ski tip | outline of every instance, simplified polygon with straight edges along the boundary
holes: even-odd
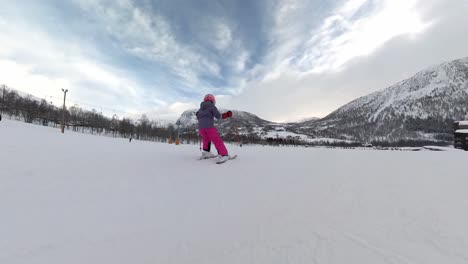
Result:
[[[237,158],[237,155],[232,155],[234,156],[228,156],[230,157],[226,160],[222,161],[217,161],[216,164],[222,164],[229,160],[233,160],[233,159]]]

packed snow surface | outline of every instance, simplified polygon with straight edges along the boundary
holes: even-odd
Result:
[[[56,129],[3,120],[0,124],[0,263],[12,264],[155,263],[225,264],[230,263],[373,263],[468,264],[468,201],[467,152],[457,151],[424,152],[328,149],[324,148],[282,148],[228,145],[229,152],[240,156],[222,165],[215,164],[215,160],[196,160],[200,151],[196,145],[173,145],[88,135],[69,132],[62,134]]]

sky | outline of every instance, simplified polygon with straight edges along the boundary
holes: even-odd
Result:
[[[59,105],[63,97],[62,89],[68,89],[67,105],[77,105],[87,109],[93,108],[108,115],[138,116],[144,113],[153,119],[175,121],[184,110],[197,108],[204,95],[210,93],[216,95],[218,108],[248,111],[268,120],[282,122],[314,117],[323,117],[345,104],[359,97],[384,88],[404,79],[429,66],[468,56],[468,0],[336,0],[332,1],[304,0],[107,0],[0,0],[0,83]]]

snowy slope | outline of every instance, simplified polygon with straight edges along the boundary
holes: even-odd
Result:
[[[213,160],[196,161],[199,146],[159,144],[71,133],[61,134],[55,129],[5,120],[0,123],[0,263],[14,264],[151,263],[203,264],[256,263],[385,263],[464,264],[468,262],[468,203],[466,168],[467,153],[462,151],[420,152],[338,150],[315,148],[227,147],[231,152],[239,154],[239,158],[223,165],[216,165]]]
[[[431,67],[418,73],[410,78],[385,89],[357,99],[345,105],[318,122],[306,122],[298,125],[303,132],[317,131],[325,135],[346,135],[359,140],[372,140],[378,137],[386,137],[390,141],[408,138],[421,139],[434,139],[433,136],[437,134],[451,134],[453,120],[462,120],[468,111],[468,57]],[[428,133],[433,135],[427,137]]]
[[[462,99],[465,100],[468,93],[468,58],[462,59],[432,67],[418,73],[409,79],[403,81],[383,90],[361,98],[346,105],[330,115],[327,119],[331,119],[335,116],[342,115],[355,109],[365,107],[373,110],[368,112],[368,121],[383,120],[390,115],[400,115],[425,118],[430,115],[434,115],[439,114],[445,117],[452,118],[454,109],[451,108],[459,106],[455,103]],[[461,105],[462,113],[466,113],[468,105]],[[423,103],[424,98],[427,102]]]

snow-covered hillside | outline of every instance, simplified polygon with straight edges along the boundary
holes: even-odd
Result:
[[[347,112],[351,112],[358,108],[366,107],[368,110],[368,121],[384,120],[399,115],[424,118],[431,116],[439,115],[443,117],[453,118],[454,111],[460,111],[458,118],[462,118],[468,109],[468,105],[458,105],[466,100],[468,93],[468,58],[458,60],[431,67],[406,80],[400,82],[386,89],[361,98],[344,106],[326,118],[331,119],[335,116],[343,115]]]
[[[298,125],[298,130],[307,133],[319,131],[318,135],[336,136],[340,137],[345,136],[362,141],[368,141],[383,138],[391,141],[411,138],[427,140],[449,140],[453,121],[462,119],[468,113],[468,57],[431,67],[418,73],[414,76],[398,83],[388,88],[357,99],[345,105],[318,122],[306,122]]]
[[[218,120],[214,120],[217,127],[221,134],[232,133],[234,126],[240,135],[251,136],[255,136],[260,138],[264,138],[270,134],[275,134],[279,131],[285,131],[289,125],[276,123],[262,119],[255,115],[248,112],[242,111],[232,110],[233,114],[232,118]],[[180,125],[182,132],[195,132],[198,123],[196,113],[197,109],[184,111],[176,123],[176,125]],[[228,111],[227,109],[218,109],[222,113]],[[302,137],[308,137],[304,135],[298,135]]]
[[[468,201],[466,169],[467,153],[462,151],[419,152],[344,150],[317,148],[227,147],[231,152],[239,154],[239,158],[222,165],[216,165],[213,160],[196,160],[200,152],[197,145],[172,145],[87,135],[69,132],[61,135],[57,129],[4,120],[0,124],[0,263],[15,264],[152,263],[202,264],[257,263],[385,263],[464,264],[468,262]]]
[[[300,122],[280,124],[264,120],[250,113],[241,111],[234,111],[234,119],[220,121],[217,125],[222,133],[229,132],[232,126],[237,126],[241,134],[258,137],[264,139],[281,131],[289,135],[293,135],[306,141],[321,141],[325,138],[339,139],[352,142],[366,142],[377,141],[386,142],[413,141],[452,142],[453,120],[462,120],[468,113],[468,58],[463,58],[426,69],[407,79],[385,89],[357,99],[341,107],[323,119],[312,118]],[[189,110],[182,114],[177,123],[186,130],[194,130],[197,122],[195,115],[196,110]]]
[[[286,140],[291,139],[305,143],[319,143],[344,142],[349,143],[352,141],[346,141],[324,137],[315,137],[308,135],[295,132],[294,128],[297,123],[276,123],[262,119],[251,113],[243,111],[232,110],[233,114],[232,118],[221,120],[215,120],[215,124],[221,134],[225,135],[233,132],[233,127],[235,127],[240,135],[247,137],[255,137],[264,140],[269,139],[282,139]],[[197,109],[184,111],[176,123],[176,125],[180,125],[182,134],[188,132],[196,133],[197,126],[198,122],[195,114]],[[218,109],[222,113],[228,111],[227,109]],[[318,120],[317,118],[310,118],[309,121]]]

